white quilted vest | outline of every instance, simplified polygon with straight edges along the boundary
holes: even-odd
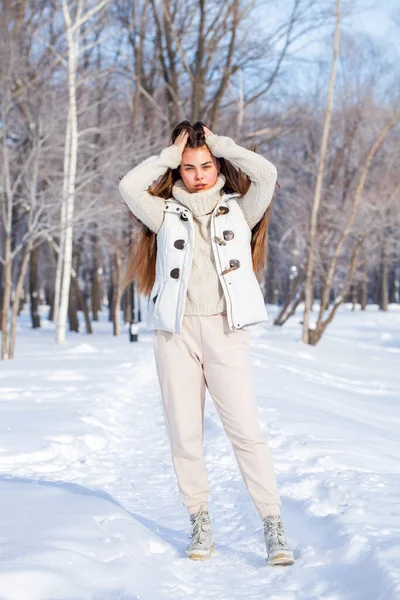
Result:
[[[237,200],[238,194],[223,195],[211,215],[211,241],[218,273],[227,304],[227,315],[230,329],[234,330],[253,324],[269,320],[261,290],[253,269],[251,250],[251,232]],[[193,233],[193,216],[190,210],[174,200],[166,200],[164,206],[164,220],[157,236],[157,248],[156,279],[149,298],[148,315],[148,325],[158,330],[164,330],[177,334],[181,332],[186,296],[192,265],[194,238]]]

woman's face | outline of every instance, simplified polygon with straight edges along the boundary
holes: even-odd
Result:
[[[193,193],[212,188],[215,185],[219,171],[219,166],[215,157],[210,152],[207,146],[203,146],[195,149],[186,147],[182,155],[182,162],[180,168],[180,174],[185,185],[189,192]]]

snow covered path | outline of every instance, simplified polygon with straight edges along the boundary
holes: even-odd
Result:
[[[17,341],[17,359],[0,366],[0,582],[0,600],[231,600],[394,600],[400,598],[400,310],[381,315],[374,307],[366,315],[343,309],[324,340],[314,349],[299,343],[299,325],[296,319],[279,329],[266,326],[252,332],[252,353],[262,426],[273,450],[285,526],[297,560],[292,568],[266,567],[261,524],[240,477],[232,451],[210,400],[206,405],[205,452],[211,487],[211,512],[218,552],[212,560],[202,563],[188,561],[184,556],[189,522],[178,495],[169,452],[153,358],[151,332],[141,332],[139,344],[127,344],[127,334],[114,340],[107,322],[97,324],[95,336],[69,335],[66,346],[55,346],[52,327],[31,331],[27,319]]]

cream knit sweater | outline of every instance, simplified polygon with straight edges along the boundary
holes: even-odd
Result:
[[[225,182],[224,176],[220,174],[213,188],[200,192],[189,193],[182,180],[178,180],[172,190],[172,197],[192,211],[194,218],[194,253],[184,315],[208,315],[217,314],[226,310],[226,303],[215,265],[211,243],[211,214],[219,199]],[[214,134],[206,137],[206,143],[214,156],[226,158],[235,168],[240,169],[251,178],[250,190],[240,199],[240,205],[250,229],[254,227],[262,217],[272,198],[277,177],[276,168],[265,158],[236,144],[231,138]],[[181,162],[182,156],[178,147],[173,145],[164,149],[159,156],[152,156],[134,168],[120,181],[119,188],[121,195],[133,213],[154,232],[158,233],[164,218],[163,204],[164,200],[150,195],[147,190],[152,183],[165,173],[168,168],[177,168]]]

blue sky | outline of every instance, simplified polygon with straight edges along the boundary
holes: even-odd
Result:
[[[400,10],[400,0],[382,0],[370,3],[371,8],[360,10],[352,20],[352,26],[359,31],[363,31],[372,36],[388,43],[392,43],[399,48]],[[399,21],[397,25],[392,18],[397,14]]]
[[[400,55],[400,0],[342,0],[341,13],[341,33],[349,35],[365,34],[369,37],[373,38],[376,43],[381,44],[383,53],[390,52]],[[326,21],[326,25],[314,30],[293,45],[292,51],[298,52],[300,56],[311,58],[325,53],[331,46],[334,29],[334,15],[336,0],[317,0],[315,11],[331,9],[332,18]],[[285,22],[293,6],[293,0],[259,0],[258,4],[259,10],[258,15],[259,23],[265,21],[267,29],[273,29],[274,22],[280,23]],[[397,16],[397,23],[393,17]]]
[[[398,81],[398,72],[400,68],[400,0],[341,0],[341,59],[351,65],[352,47],[348,40],[354,37],[357,49],[361,51],[365,44],[365,56],[371,56],[371,72],[379,68],[381,63],[385,68],[385,76],[382,80],[382,85],[391,77],[394,81]],[[331,11],[331,17],[295,42],[291,48],[292,63],[288,62],[284,71],[283,84],[290,95],[310,91],[310,83],[321,77],[320,64],[324,61],[330,64],[332,56],[332,44],[335,26],[334,13],[337,0],[317,0],[314,5],[317,14],[320,9]],[[264,20],[267,29],[273,30],[275,23],[284,23],[293,6],[294,0],[259,0],[259,14],[261,25]],[[282,90],[278,87],[276,101],[280,103],[280,94]],[[269,103],[274,101],[273,96],[269,96]],[[329,69],[324,72],[329,78]],[[339,61],[339,72],[341,67],[341,61]],[[369,43],[368,38],[374,43]]]

